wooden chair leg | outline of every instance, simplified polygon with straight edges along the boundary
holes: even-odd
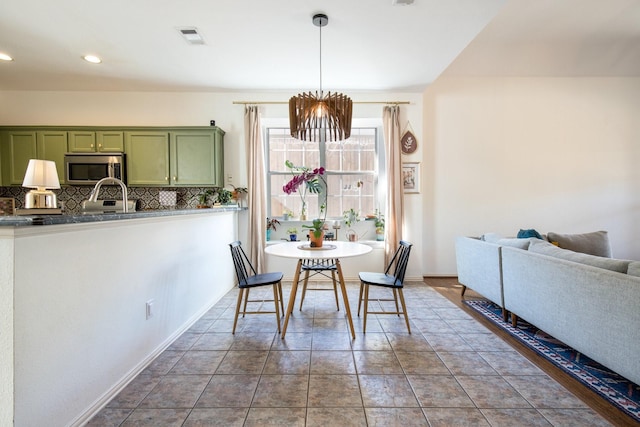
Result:
[[[366,285],[364,291],[364,317],[363,330],[363,334],[366,333],[366,328],[368,309],[369,289],[369,285]]]
[[[242,317],[244,318],[247,310],[247,306],[249,298],[249,293],[250,289],[247,288],[246,290],[244,303],[242,313]]]
[[[235,334],[236,327],[240,309],[244,292],[244,289],[240,288],[239,290],[234,319],[233,329],[232,330],[232,334]],[[246,307],[246,302],[245,305]]]
[[[306,293],[309,275],[309,270],[305,270],[305,276],[303,280],[303,286],[300,304],[299,310],[301,311],[302,309],[303,303]]]
[[[400,315],[400,313],[398,303],[398,298],[397,293],[395,288],[393,288],[394,301],[397,314],[398,318]]]
[[[359,291],[358,306],[357,316],[360,316],[360,312],[363,295],[363,283],[361,282]]]
[[[333,284],[334,294],[336,302],[337,311],[339,311],[339,304],[337,287],[337,283],[334,270],[331,270]]]
[[[279,296],[280,305],[281,309],[282,316],[286,315],[285,314],[285,312],[283,302],[283,296],[282,285],[280,281],[277,286],[278,286]]]
[[[274,300],[276,319],[277,322],[278,334],[282,333],[281,332],[280,319],[280,313],[279,298],[278,293],[279,295],[279,290],[278,288],[280,284],[280,281],[278,284],[274,284],[273,287]]]
[[[404,298],[402,289],[398,289],[398,293],[399,295],[402,308],[405,319],[406,324],[408,331],[409,334],[411,334],[410,326],[407,312]]]

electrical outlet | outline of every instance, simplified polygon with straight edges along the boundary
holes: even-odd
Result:
[[[147,320],[154,316],[154,312],[153,308],[154,302],[154,301],[153,299],[146,302],[146,318]]]
[[[231,174],[228,174],[227,177],[227,182],[230,183],[232,182],[233,178]]]

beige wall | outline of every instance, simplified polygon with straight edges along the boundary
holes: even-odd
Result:
[[[610,233],[614,256],[640,260],[640,78],[441,78],[424,93],[424,185],[424,210],[427,221],[424,226],[425,258],[424,271],[433,274],[455,273],[454,238],[459,235],[479,235],[485,232],[496,232],[513,237],[520,228],[534,228],[544,233],[551,231],[571,233],[606,230]]]

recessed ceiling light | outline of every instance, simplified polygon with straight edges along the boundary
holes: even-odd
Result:
[[[99,57],[92,55],[87,55],[83,56],[84,61],[85,60],[92,63],[97,64],[101,63],[102,61]]]
[[[7,54],[0,52],[0,60],[9,61],[13,61],[13,58]]]
[[[392,5],[400,5],[404,6],[408,5],[413,4],[414,0],[392,0]]]

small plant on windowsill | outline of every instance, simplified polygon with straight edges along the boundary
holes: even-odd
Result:
[[[375,215],[374,223],[376,234],[376,240],[381,241],[385,240],[384,239],[385,221],[384,216],[380,210],[376,208]]]
[[[287,229],[287,233],[289,234],[289,240],[292,241],[296,241],[297,239],[297,235],[298,231],[296,227],[291,227]]]
[[[276,232],[276,225],[280,225],[280,221],[275,218],[268,218],[267,216],[266,223],[266,240],[269,241],[270,239],[272,230]]]
[[[347,211],[343,211],[343,216],[345,223],[347,227],[351,227],[353,223],[354,224],[360,220],[358,213],[352,208],[351,208]]]

